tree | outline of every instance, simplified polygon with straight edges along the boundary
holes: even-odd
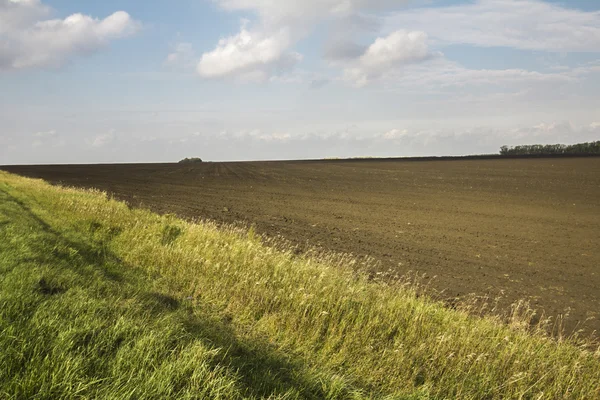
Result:
[[[559,144],[539,145],[541,144],[527,145],[519,145],[511,147],[505,145],[500,147],[500,155],[506,156],[511,155],[544,155],[567,154],[575,155],[596,154],[600,154],[600,141],[593,142],[589,142],[570,145]]]
[[[186,158],[179,161],[179,163],[199,163],[203,162],[201,158],[194,157],[192,158]]]

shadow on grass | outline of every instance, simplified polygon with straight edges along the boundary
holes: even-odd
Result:
[[[218,313],[208,313],[209,308],[197,303],[189,302],[152,289],[151,282],[141,269],[126,264],[105,246],[98,248],[85,242],[85,235],[93,232],[80,232],[82,240],[74,240],[55,230],[26,204],[0,188],[0,201],[14,203],[20,210],[2,210],[14,222],[37,228],[47,236],[42,241],[32,243],[35,255],[29,260],[40,264],[59,265],[76,273],[82,278],[76,285],[84,287],[99,279],[105,279],[112,285],[131,284],[136,290],[123,292],[125,296],[138,302],[143,310],[155,318],[172,315],[181,325],[186,334],[181,339],[186,346],[198,341],[211,348],[223,349],[213,361],[214,367],[227,368],[238,377],[240,388],[247,397],[267,398],[291,392],[302,398],[321,399],[328,397],[327,381],[321,376],[311,375],[306,366],[299,360],[295,360],[275,348],[265,340],[240,338],[229,318],[220,318]],[[38,281],[34,290],[46,296],[59,296],[69,289],[51,276],[44,276]],[[80,344],[85,347],[92,339],[87,339]],[[49,246],[54,249],[50,254],[46,251]]]
[[[35,214],[29,206],[6,191],[0,189],[0,196],[4,195],[2,200],[14,203],[23,211],[24,215],[20,216],[16,213],[4,212],[14,220],[25,217],[29,219],[34,224],[40,227],[41,231],[54,237],[56,244],[62,244],[62,246],[54,246],[51,254],[44,254],[44,252],[40,252],[40,256],[28,259],[26,261],[35,262],[42,262],[47,261],[48,257],[55,257],[70,262],[74,255],[81,257],[83,261],[91,265],[95,265],[97,271],[102,273],[103,277],[112,281],[123,281],[123,275],[111,267],[122,263],[119,257],[108,251],[102,243],[98,246],[93,246],[87,243],[70,239],[53,229],[51,225]],[[82,275],[89,275],[88,271],[81,269],[74,269],[74,271]]]
[[[292,390],[303,399],[323,399],[328,397],[321,382],[315,379],[311,379],[305,371],[305,366],[280,352],[266,342],[254,340],[250,342],[240,339],[236,334],[235,330],[229,322],[218,321],[208,316],[201,317],[193,316],[182,321],[187,332],[212,347],[224,349],[223,354],[215,359],[215,363],[229,368],[236,372],[240,379],[239,383],[243,386],[247,396],[266,398]]]

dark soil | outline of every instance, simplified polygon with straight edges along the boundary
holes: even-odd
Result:
[[[227,223],[242,222],[255,225],[258,232],[271,236],[280,235],[303,248],[310,246],[375,258],[379,263],[378,269],[426,274],[425,280],[431,279],[431,287],[443,291],[447,299],[472,293],[495,297],[501,294],[503,306],[520,299],[529,299],[534,307],[548,315],[568,314],[567,330],[579,329],[585,321],[585,333],[600,329],[600,158],[559,158],[553,159],[512,159],[425,161],[418,162],[397,160],[253,162],[235,163],[32,166],[1,167],[8,171],[67,185],[100,188],[136,206],[143,206],[162,213],[174,213],[187,218],[205,218]]]

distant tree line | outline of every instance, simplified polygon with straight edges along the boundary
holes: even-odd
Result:
[[[569,154],[577,155],[580,154],[600,154],[600,141],[596,141],[594,142],[589,142],[570,145],[559,144],[539,145],[541,144],[527,145],[520,145],[511,147],[507,146],[502,146],[500,150],[500,155],[546,155]]]

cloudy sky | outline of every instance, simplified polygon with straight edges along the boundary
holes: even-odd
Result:
[[[447,155],[496,152],[502,144],[537,143],[570,143],[600,139],[600,1],[596,0],[223,0],[114,0],[92,1],[56,0],[0,0],[0,164],[33,163],[155,162],[198,156],[206,160],[234,160],[374,156]]]

